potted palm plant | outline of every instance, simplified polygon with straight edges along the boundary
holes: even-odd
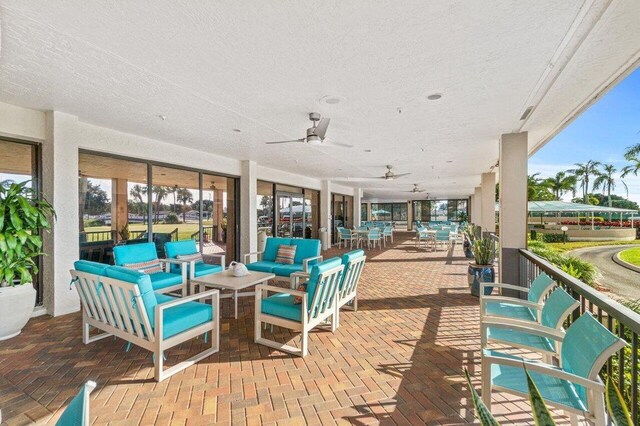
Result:
[[[480,283],[495,282],[495,271],[494,264],[496,253],[495,244],[489,236],[482,236],[484,237],[474,239],[471,244],[471,248],[474,258],[474,263],[470,262],[468,272],[468,280],[471,290],[471,295],[479,296]],[[494,287],[485,287],[485,295],[490,295]]]
[[[30,182],[16,183],[6,183],[0,183],[0,312],[2,312],[2,321],[0,321],[0,340],[8,339],[19,334],[31,316],[35,304],[36,292],[33,286],[33,277],[38,271],[35,259],[42,254],[42,239],[39,231],[50,229],[49,218],[55,215],[53,208],[46,200],[38,198],[36,192],[28,186]]]

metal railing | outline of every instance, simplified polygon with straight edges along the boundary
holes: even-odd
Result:
[[[217,224],[212,226],[202,226],[203,236],[205,242],[218,242],[218,228]],[[199,231],[198,231],[191,234],[190,238],[195,240],[199,243]]]
[[[611,377],[618,386],[628,403],[634,424],[639,424],[638,373],[638,336],[640,332],[640,315],[627,307],[608,297],[603,293],[593,288],[568,274],[546,260],[525,249],[520,249],[520,286],[529,287],[531,282],[539,273],[544,272],[553,277],[556,282],[580,302],[580,306],[572,314],[568,320],[567,327],[582,314],[589,312],[611,331],[626,340],[629,345],[610,358],[600,375]]]
[[[115,241],[117,234],[117,230],[106,230],[102,231],[80,231],[80,241],[83,243],[95,242],[104,241],[108,241],[110,240]]]

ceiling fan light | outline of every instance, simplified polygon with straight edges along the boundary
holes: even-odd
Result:
[[[309,135],[307,138],[307,142],[308,144],[313,146],[317,146],[322,144],[322,140],[316,135]]]

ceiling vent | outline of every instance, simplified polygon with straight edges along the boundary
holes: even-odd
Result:
[[[520,120],[522,121],[527,119],[531,114],[534,108],[534,106],[529,106],[524,112],[521,117]]]

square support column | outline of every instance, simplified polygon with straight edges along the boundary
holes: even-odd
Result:
[[[112,231],[115,231],[115,238],[117,242],[121,239],[119,232],[128,222],[128,180],[121,178],[112,178],[111,219],[111,227]]]
[[[481,192],[482,196],[481,205],[481,224],[483,232],[487,232],[494,233],[496,229],[495,224],[495,173],[483,173],[482,176],[481,186],[482,188]]]
[[[57,218],[53,220],[51,232],[43,232],[43,251],[46,255],[43,259],[43,304],[50,315],[56,316],[78,311],[80,307],[77,290],[69,287],[70,276],[69,272],[75,261],[79,259],[79,187],[78,158],[79,132],[78,117],[56,111],[47,111],[46,116],[46,135],[42,150],[43,195],[54,207]]]
[[[407,231],[412,231],[413,229],[413,224],[414,220],[413,215],[413,203],[410,199],[407,202]]]
[[[332,202],[331,198],[331,182],[328,180],[323,180],[321,184],[320,199],[320,226],[327,229],[327,235],[328,240],[327,243],[327,248],[331,247],[332,222],[331,211],[331,206]]]
[[[481,205],[482,195],[482,191],[481,187],[476,187],[474,192],[473,199],[473,206],[472,212],[475,212],[473,223],[478,226],[482,226],[482,210]]]
[[[241,256],[247,253],[257,251],[257,165],[255,161],[246,160],[241,163],[240,192],[240,252]]]
[[[362,188],[356,188],[354,191],[354,203],[353,210],[354,226],[360,226],[361,222],[361,207],[363,192]]]
[[[506,283],[520,285],[520,272],[519,249],[526,248],[527,236],[527,200],[528,196],[527,187],[528,159],[528,137],[527,132],[513,134],[505,134],[501,136],[499,164],[500,170],[499,179],[500,189],[499,199],[500,207],[499,217],[500,243],[500,280]]]

